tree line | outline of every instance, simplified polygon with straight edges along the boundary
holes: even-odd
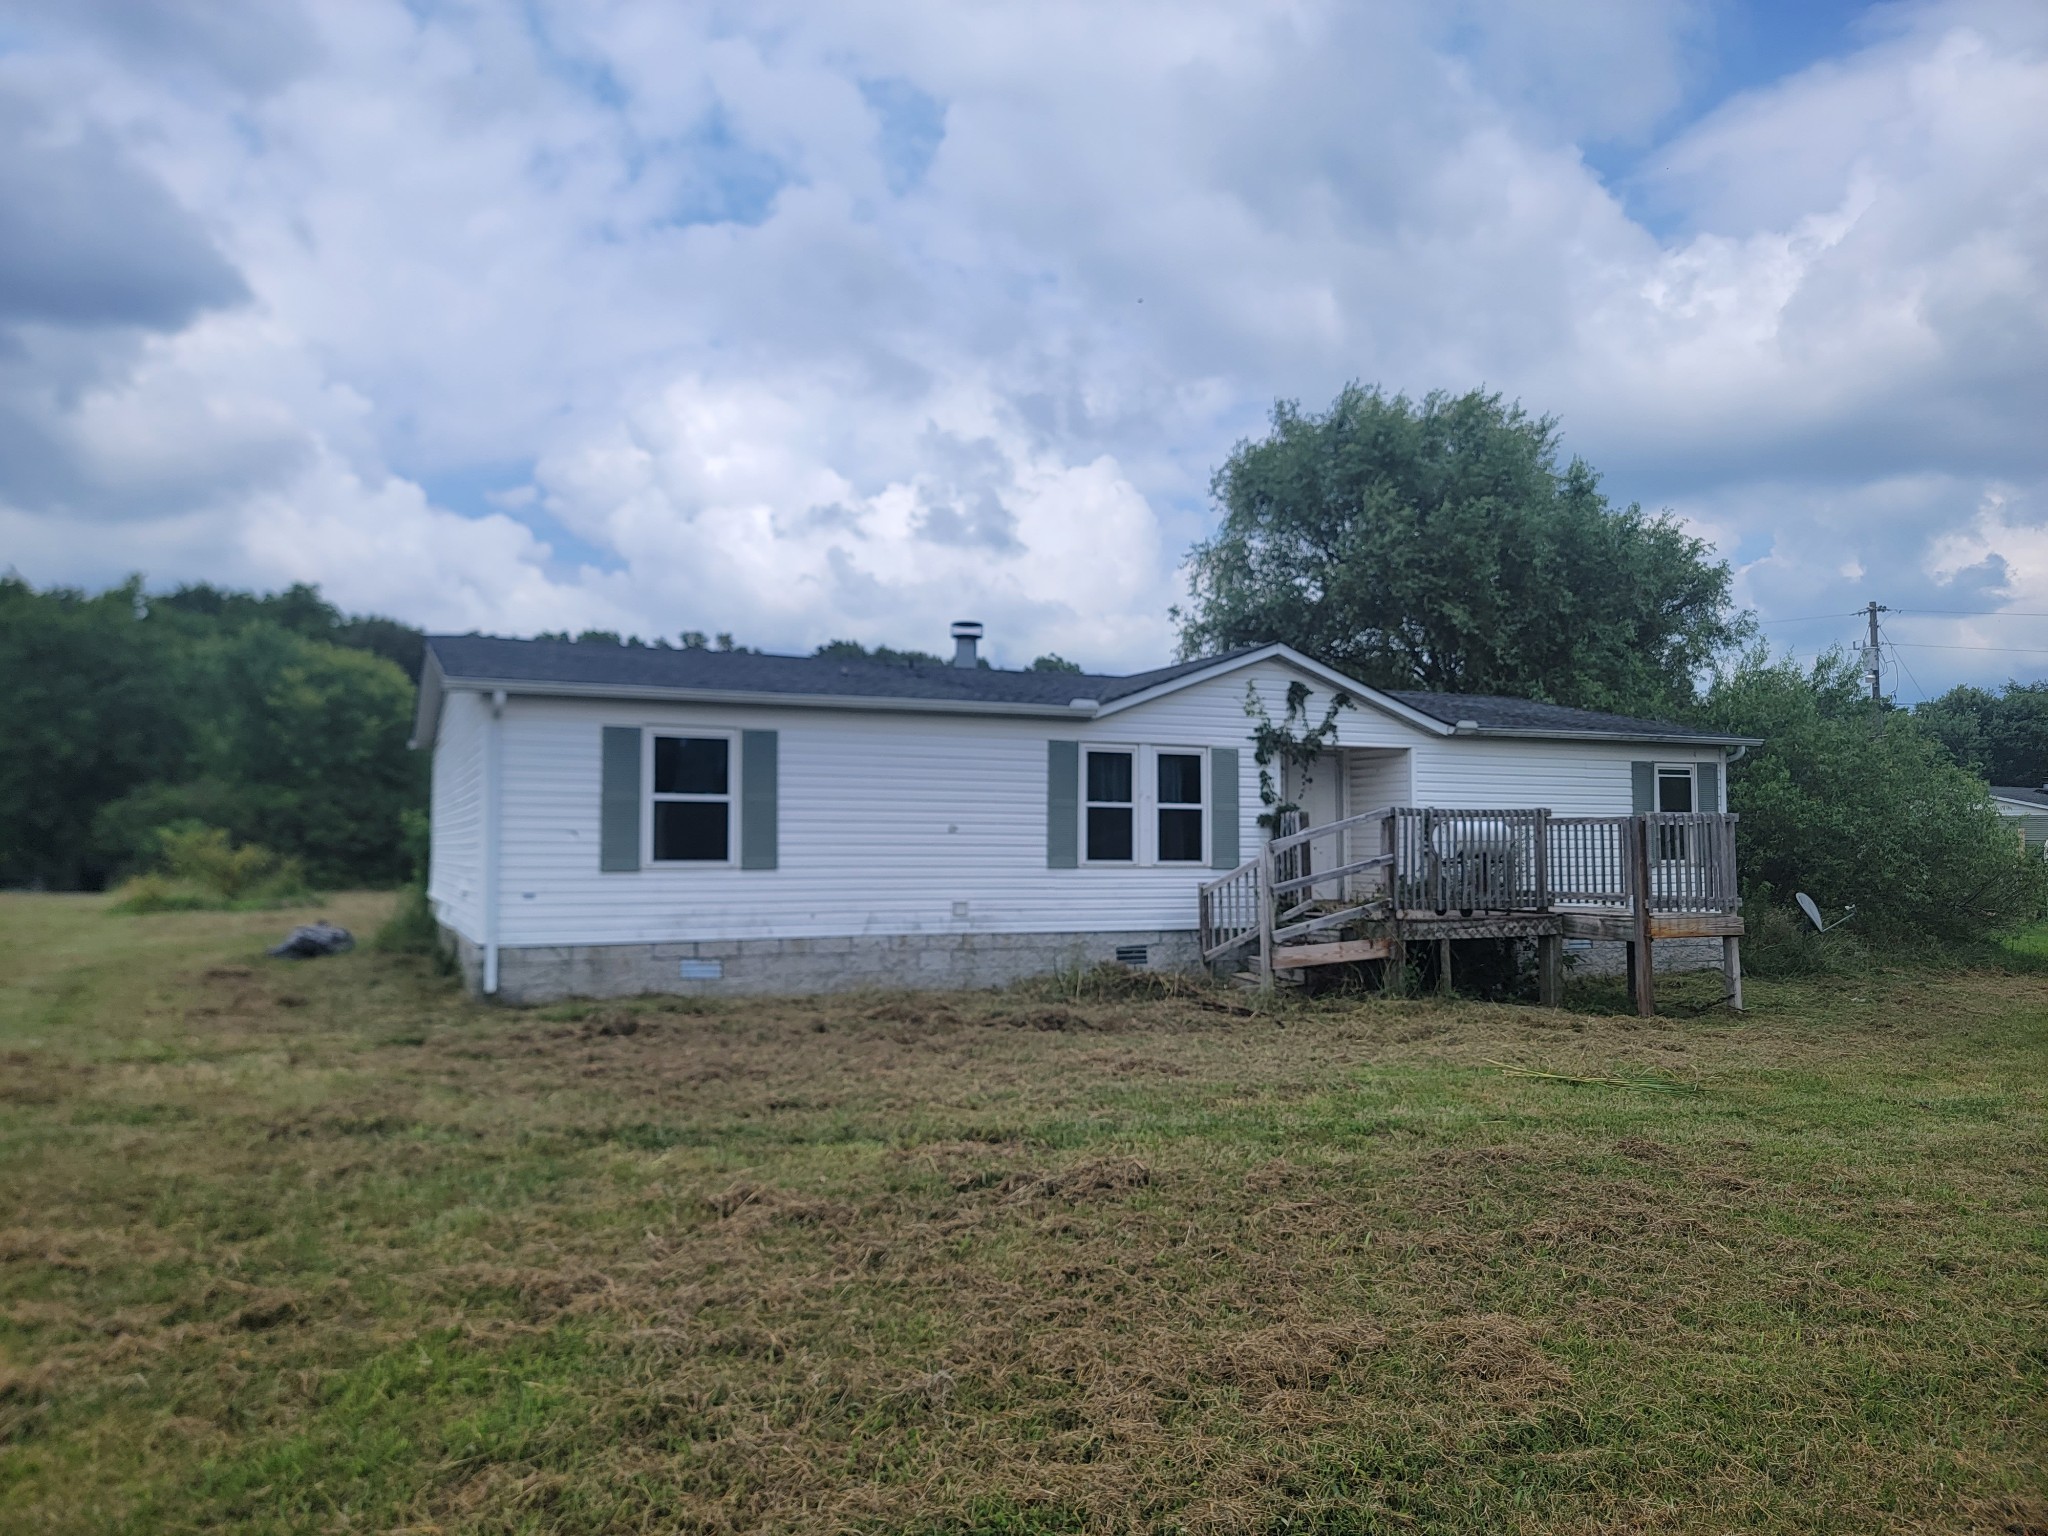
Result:
[[[396,620],[343,615],[307,585],[268,595],[224,591],[203,583],[149,596],[138,578],[96,595],[59,587],[41,591],[10,575],[0,583],[0,845],[0,885],[89,890],[150,863],[164,828],[204,824],[299,859],[311,879],[326,886],[392,883],[409,873],[405,819],[425,807],[427,765],[406,747],[424,636]]]

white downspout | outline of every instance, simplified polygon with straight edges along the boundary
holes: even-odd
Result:
[[[484,967],[482,991],[487,995],[497,994],[499,983],[499,935],[501,810],[502,788],[502,715],[507,699],[506,691],[498,688],[490,695],[491,719],[487,734],[485,771],[484,848]]]

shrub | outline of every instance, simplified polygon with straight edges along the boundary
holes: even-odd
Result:
[[[440,953],[439,927],[423,885],[412,881],[401,888],[391,915],[377,931],[372,941],[372,948],[388,953],[436,955]]]
[[[1800,912],[1782,907],[1758,906],[1745,913],[1745,934],[1742,950],[1743,970],[1752,976],[1770,978],[1860,974],[1870,969],[1870,949],[1861,936],[1847,927],[1820,934]]]
[[[274,907],[300,901],[310,895],[301,865],[297,859],[281,857],[258,843],[236,845],[225,830],[194,822],[160,828],[153,838],[155,868],[130,880],[117,891],[113,910],[132,913],[189,910]]]
[[[1903,712],[1879,710],[1859,694],[1856,663],[1838,652],[1822,657],[1809,672],[1757,652],[1717,679],[1703,711],[1708,722],[1765,742],[1730,769],[1729,804],[1742,817],[1738,841],[1745,900],[1752,908],[1788,909],[1794,893],[1804,890],[1825,908],[1858,907],[1854,933],[1842,941],[1878,944],[1930,939],[1946,946],[1977,947],[2036,918],[2048,900],[2048,864],[2025,854],[2009,823],[1997,814],[1984,781],[1956,765],[1928,731]]]

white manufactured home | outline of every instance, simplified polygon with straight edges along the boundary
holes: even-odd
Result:
[[[1124,677],[987,668],[973,656],[980,626],[958,625],[955,665],[444,636],[428,640],[414,743],[433,752],[430,902],[472,988],[513,1001],[667,991],[800,992],[869,985],[980,986],[1097,961],[1184,968],[1259,944],[1272,962],[1272,891],[1257,941],[1221,932],[1231,880],[1272,862],[1253,733],[1258,710],[1281,722],[1292,684],[1306,688],[1313,721],[1342,693],[1332,744],[1279,791],[1302,810],[1283,830],[1336,828],[1339,838],[1280,917],[1341,907],[1363,879],[1387,895],[1395,808],[1530,809],[1544,824],[1655,813],[1721,822],[1727,757],[1745,743],[1687,727],[1507,699],[1373,690],[1277,643]],[[1420,840],[1436,878],[1463,857],[1425,827]],[[1673,857],[1708,841],[1674,822],[1652,853]],[[1510,859],[1550,869],[1549,830]],[[1501,902],[1463,889],[1447,899],[1462,913]],[[1619,866],[1627,849],[1578,856]]]

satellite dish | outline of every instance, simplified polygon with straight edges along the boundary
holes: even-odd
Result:
[[[1818,932],[1826,933],[1848,921],[1856,914],[1857,908],[1853,905],[1845,907],[1841,918],[1831,924],[1824,922],[1819,908],[1809,895],[1803,892],[1795,893],[1795,901],[1806,917],[1811,921]]]

